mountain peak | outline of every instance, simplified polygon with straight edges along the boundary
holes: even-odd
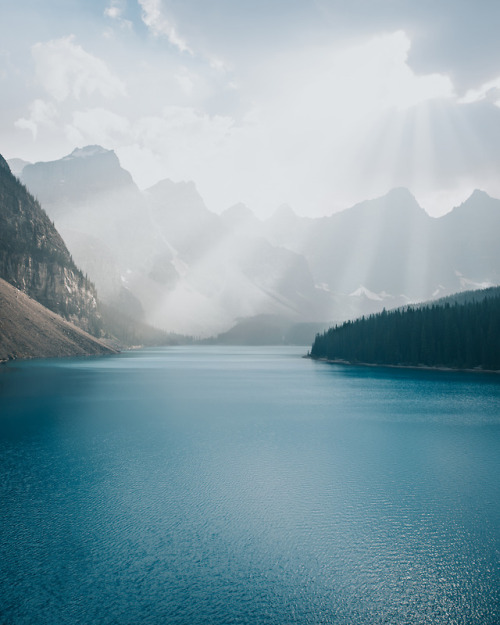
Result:
[[[274,221],[281,222],[292,222],[297,219],[297,215],[291,206],[287,204],[281,204],[273,213],[270,219]]]
[[[91,145],[81,148],[76,148],[69,155],[65,156],[62,160],[68,160],[78,158],[87,158],[99,155],[111,153],[114,154],[114,150],[108,150],[98,145]]]
[[[11,173],[10,167],[9,166],[7,162],[3,157],[4,156],[0,155],[0,168],[5,170]]]
[[[374,201],[389,209],[400,212],[404,210],[412,210],[417,209],[420,211],[425,212],[419,204],[414,196],[410,191],[410,190],[404,187],[399,187],[391,189],[385,196],[383,196]]]
[[[162,212],[168,211],[178,214],[196,216],[211,214],[204,202],[194,182],[192,181],[185,181],[175,182],[168,178],[159,181],[154,185],[146,190],[146,194],[155,205],[162,208]]]
[[[241,202],[240,202],[233,205],[226,209],[221,213],[221,217],[230,221],[239,221],[252,219],[253,220],[255,216],[251,209]]]
[[[352,207],[333,215],[366,214],[383,214],[389,217],[396,217],[403,218],[404,215],[428,215],[425,211],[419,204],[411,192],[407,188],[399,187],[391,190],[384,195],[376,198],[364,201]]]
[[[261,233],[261,223],[249,207],[242,202],[235,204],[223,211],[220,216],[223,223],[231,230],[235,233],[239,233],[247,235],[257,235]]]
[[[13,159],[8,159],[7,163],[8,163],[10,170],[12,174],[19,178],[20,177],[25,166],[31,164],[30,162],[19,158],[11,158]]]
[[[168,178],[166,178],[159,181],[145,191],[150,192],[154,194],[175,192],[190,193],[199,195],[196,185],[193,181],[180,181],[176,182]]]
[[[475,189],[472,193],[470,197],[466,201],[474,200],[477,201],[477,200],[484,201],[488,201],[493,199],[489,194],[484,191],[480,189]]]
[[[408,188],[404,187],[397,187],[392,189],[384,196],[388,199],[400,201],[409,201],[416,202],[415,198]]]
[[[484,191],[479,189],[475,189],[472,193],[460,206],[455,208],[453,212],[458,209],[462,210],[480,209],[499,205],[499,200],[492,197]]]
[[[498,218],[500,207],[500,200],[496,199],[492,197],[482,190],[476,189],[464,202],[445,215],[443,218],[454,219],[459,218],[473,221],[477,219],[479,214],[483,217],[487,215],[495,219]]]
[[[40,200],[46,209],[57,203],[63,208],[68,201],[84,202],[96,194],[116,192],[127,188],[136,187],[129,172],[123,169],[114,151],[105,149],[100,146],[93,145],[76,149],[70,154],[56,161],[42,162],[27,165],[22,169],[21,180],[36,197]],[[55,214],[50,214],[53,219]]]

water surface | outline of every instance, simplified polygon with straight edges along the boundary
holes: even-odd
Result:
[[[497,625],[500,621],[500,378],[488,375],[332,366],[301,358],[298,348],[177,347],[142,350],[105,358],[36,361],[10,364],[0,370],[0,624],[209,624],[466,624]]]

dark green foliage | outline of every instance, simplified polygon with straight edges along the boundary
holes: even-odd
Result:
[[[478,302],[484,299],[496,296],[500,296],[500,287],[496,286],[497,287],[489,287],[485,289],[464,291],[440,298],[431,302],[424,302],[421,306],[427,306],[434,305],[443,306],[446,304],[454,305],[455,303],[460,304],[464,304],[474,302]]]
[[[478,296],[477,300],[459,304],[431,305],[381,313],[345,323],[317,336],[311,350],[311,357],[362,363],[387,365],[426,366],[496,370],[500,369],[500,293],[489,297]]]

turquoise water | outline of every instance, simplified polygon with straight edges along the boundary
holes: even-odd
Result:
[[[0,369],[0,624],[6,624],[180,624],[369,624],[498,624],[500,620],[500,376],[335,366],[303,359],[299,348],[178,347],[145,350],[97,359],[36,361],[10,364]]]

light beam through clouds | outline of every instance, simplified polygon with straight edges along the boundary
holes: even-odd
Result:
[[[446,212],[476,186],[498,195],[500,187],[493,173],[500,165],[500,148],[494,131],[479,119],[487,106],[490,123],[500,126],[500,66],[486,80],[484,71],[477,83],[465,80],[469,75],[451,28],[471,17],[465,4],[445,22],[437,6],[435,21],[430,8],[395,7],[382,0],[356,3],[356,16],[334,2],[278,3],[268,6],[258,1],[253,8],[217,0],[209,6],[194,0],[181,4],[159,0],[76,1],[65,13],[49,0],[33,22],[33,0],[22,0],[5,11],[1,54],[11,60],[0,78],[0,86],[5,94],[1,125],[4,156],[46,161],[70,153],[77,145],[98,144],[114,150],[142,188],[162,178],[194,180],[210,209],[219,212],[241,200],[262,216],[268,216],[277,206],[288,202],[299,214],[325,215],[398,186],[407,186],[434,215]],[[416,72],[414,59],[421,60],[424,34],[432,39],[437,69]],[[486,54],[495,45],[486,28],[475,55]],[[32,58],[10,52],[18,46],[11,33],[20,32],[25,49],[32,49]],[[447,137],[441,126],[452,126],[453,138]],[[455,72],[447,74],[441,68],[453,65]],[[460,90],[452,81],[460,73]],[[13,28],[23,18],[26,28]],[[426,55],[425,68],[433,66]],[[444,39],[439,50],[439,31]]]

